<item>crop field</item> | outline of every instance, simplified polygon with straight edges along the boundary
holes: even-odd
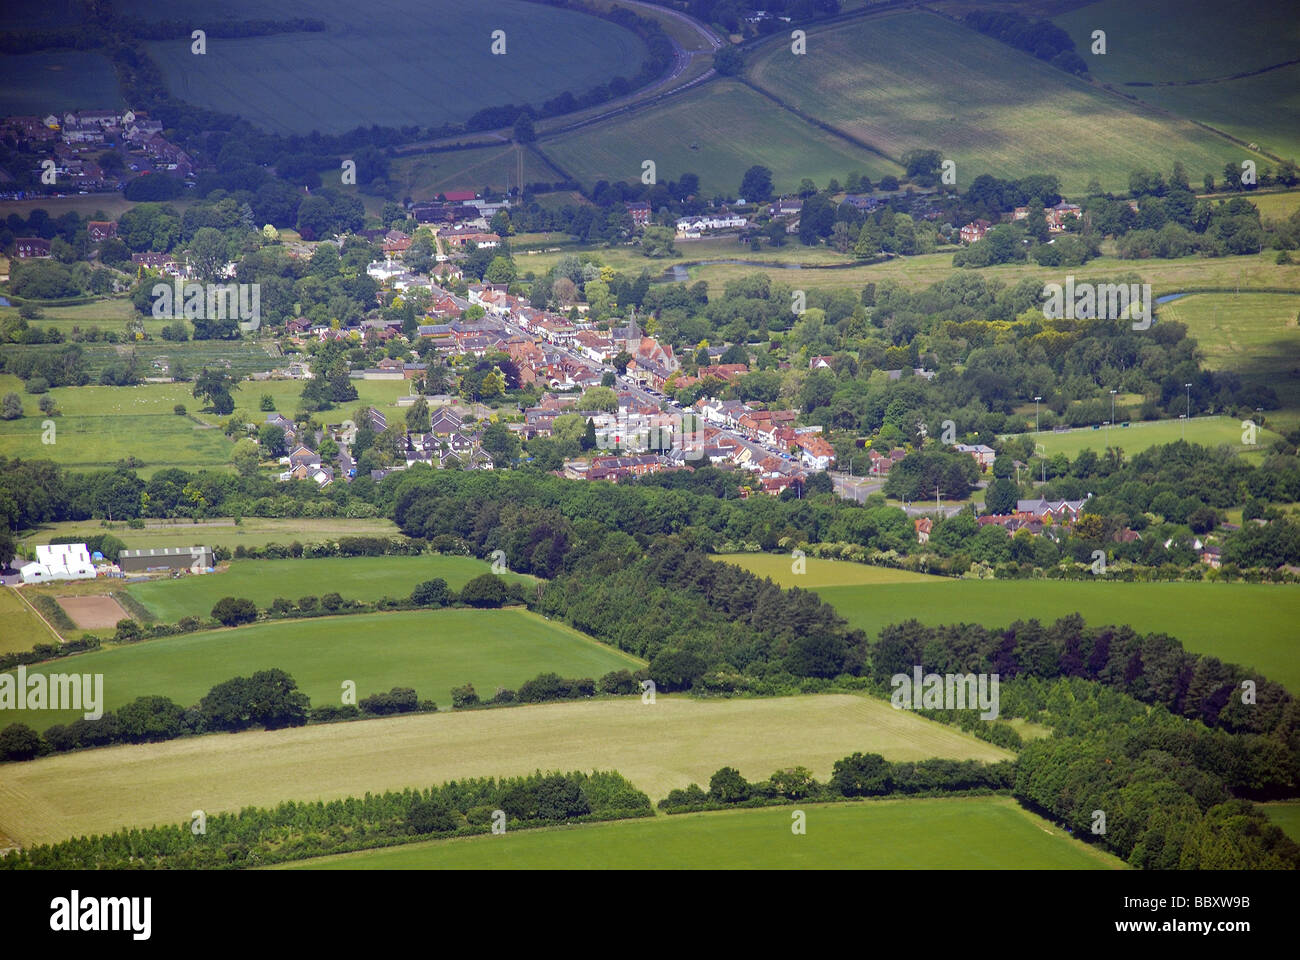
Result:
[[[1152,284],[1155,297],[1192,288],[1245,289],[1263,287],[1300,290],[1300,264],[1276,265],[1274,250],[1260,254],[1219,258],[1190,257],[1170,260],[1122,260],[1106,255],[1067,272],[1080,280],[1107,280],[1131,273]],[[879,264],[836,268],[809,267],[771,274],[776,278],[803,289],[830,290],[861,287],[870,282],[892,281],[909,290],[925,288],[966,269],[953,267],[951,251],[897,258]],[[1065,271],[1027,262],[994,266],[971,272],[989,281],[996,280],[1012,285],[1026,277],[1061,283]],[[753,266],[724,264],[689,267],[689,281],[703,280],[719,295],[727,282],[763,270]],[[782,254],[786,248],[780,248],[774,255]]]
[[[705,701],[666,696],[646,705],[638,697],[399,717],[280,730],[197,737],[155,744],[106,748],[0,765],[0,833],[25,843],[46,842],[125,827],[180,822],[198,807],[210,813],[251,805],[272,806],[288,799],[324,800],[434,784],[465,777],[523,775],[537,770],[616,769],[654,800],[693,782],[705,784],[716,769],[730,764],[751,780],[763,778],[780,769],[802,764],[824,781],[834,762],[855,751],[878,752],[893,762],[938,757],[997,761],[1011,754],[950,728],[864,696],[832,695]]]
[[[806,571],[802,574],[793,573],[791,556],[766,553],[743,553],[741,554],[715,555],[713,559],[728,562],[785,586],[795,586],[810,589],[833,586],[863,586],[881,584],[937,582],[948,579],[884,567],[878,567],[846,561],[812,558],[805,558]]]
[[[1161,308],[1162,317],[1187,324],[1189,335],[1197,340],[1205,356],[1204,367],[1215,370],[1230,370],[1242,377],[1243,381],[1271,387],[1294,419],[1300,408],[1300,295],[1251,293],[1247,294],[1196,294],[1168,303]],[[1268,412],[1271,420],[1276,412]]]
[[[131,387],[68,387],[49,390],[61,413],[54,418],[54,443],[43,443],[44,417],[37,408],[38,397],[22,392],[20,381],[10,375],[0,375],[0,392],[16,391],[24,402],[24,418],[0,423],[0,455],[51,460],[72,469],[100,469],[128,456],[136,456],[147,465],[141,471],[146,477],[161,468],[174,466],[189,469],[223,466],[229,459],[232,443],[219,429],[174,414],[172,407],[179,402],[196,412],[201,402],[190,396],[191,388],[188,384],[148,384]]]
[[[0,57],[0,116],[25,115],[44,116],[51,112],[119,108],[123,103],[111,63],[98,51],[53,50],[27,54],[7,55]]]
[[[1077,840],[1003,796],[974,798],[885,800],[848,804],[827,804],[686,814],[642,820],[516,832],[505,837],[480,837],[420,843],[286,864],[291,869],[898,869],[1123,869],[1122,861]],[[796,808],[806,813],[807,835],[791,834],[791,813]]]
[[[520,609],[488,610],[453,609],[260,623],[232,631],[218,630],[143,642],[65,658],[27,672],[104,674],[105,710],[112,710],[142,695],[164,695],[186,707],[196,703],[217,683],[265,669],[280,668],[291,674],[315,706],[340,703],[343,681],[354,681],[357,699],[396,687],[413,687],[421,699],[434,699],[442,710],[451,710],[451,688],[470,682],[485,699],[502,686],[512,688],[543,672],[596,679],[615,669],[637,670],[644,662],[597,642],[579,632]],[[14,718],[40,729],[77,719],[79,711],[16,711]]]
[[[757,164],[770,168],[777,193],[793,191],[805,176],[823,187],[832,177],[842,181],[853,171],[865,173],[874,180],[886,174],[901,173],[896,164],[808,123],[734,80],[717,80],[628,116],[542,140],[539,145],[543,153],[587,186],[598,180],[639,180],[644,160],[654,160],[658,181],[675,181],[688,171],[699,175],[701,194],[735,196],[747,169]]]
[[[1053,18],[1071,36],[1093,75],[1116,90],[1222,130],[1280,156],[1294,158],[1300,154],[1300,65],[1266,69],[1295,59],[1300,39],[1300,22],[1287,4],[1264,5],[1248,17],[1239,16],[1229,7],[1206,0],[1155,0],[1140,4],[1104,0]],[[1107,55],[1090,55],[1091,32],[1103,23],[1107,31]],[[1253,76],[1229,79],[1239,74],[1266,70]]]
[[[459,189],[480,190],[487,186],[499,191],[518,186],[518,147],[513,144],[438,152],[401,157],[393,161],[389,179],[399,197],[431,198],[442,192]],[[524,150],[523,176],[526,183],[558,181],[562,177],[530,150]]]
[[[236,112],[266,129],[281,133],[342,132],[360,126],[433,126],[465,120],[482,108],[521,102],[521,90],[536,105],[567,90],[576,93],[636,71],[647,52],[638,36],[609,22],[573,11],[514,0],[467,4],[451,0],[392,0],[361,12],[346,0],[287,0],[274,6],[275,18],[310,17],[327,23],[327,31],[224,40],[209,38],[205,57],[193,56],[189,39],[148,44],[173,94],[197,105]],[[223,0],[214,6],[201,0],[179,0],[167,10],[170,18],[203,17],[255,18],[269,16],[266,6],[253,0]],[[488,20],[496,19],[506,31],[506,56],[494,56]],[[124,2],[123,14],[149,12],[147,0]]]
[[[1257,445],[1243,445],[1242,421],[1229,417],[1197,417],[1193,406],[1193,419],[1185,424],[1182,420],[1130,421],[1130,427],[1112,426],[1108,432],[1104,425],[1095,430],[1089,427],[1076,428],[1062,433],[1044,430],[1034,436],[1037,452],[1048,457],[1062,452],[1073,459],[1084,449],[1091,449],[1100,454],[1109,446],[1120,447],[1128,457],[1153,446],[1177,442],[1185,436],[1188,442],[1214,447],[1227,444],[1243,454],[1268,447],[1279,436],[1269,430],[1259,430],[1256,435]]]
[[[127,590],[165,622],[175,622],[186,615],[207,616],[218,599],[229,596],[251,599],[260,607],[267,607],[277,596],[296,602],[301,596],[338,592],[346,599],[374,600],[384,596],[406,597],[417,583],[441,577],[456,591],[472,578],[490,572],[490,566],[483,560],[458,556],[427,555],[367,557],[263,560],[232,560],[227,571],[131,584]],[[506,574],[506,579],[527,584],[535,581],[522,574]]]
[[[30,651],[36,643],[54,643],[57,639],[13,588],[0,587],[0,620],[4,625],[4,629],[0,631],[0,654],[6,653]]]
[[[1107,583],[1049,581],[979,581],[948,579],[928,584],[885,584],[869,587],[831,586],[816,591],[853,625],[876,637],[883,626],[914,618],[931,625],[968,622],[1003,628],[1015,620],[1036,618],[1045,624],[1078,612],[1091,625],[1126,624],[1141,632],[1161,632],[1179,639],[1187,650],[1251,667],[1300,694],[1300,659],[1296,655],[1296,623],[1300,618],[1300,588],[1281,585],[1192,583]]]
[[[1187,121],[1171,118],[1135,103],[1127,106],[1039,60],[938,16],[908,11],[809,31],[807,56],[793,56],[786,40],[763,47],[752,59],[749,78],[791,106],[812,115],[896,158],[910,149],[937,149],[956,162],[957,184],[962,188],[983,172],[1007,179],[1035,173],[1056,173],[1067,193],[1081,191],[1094,176],[1108,189],[1126,189],[1131,170],[1150,167],[1166,170],[1175,158],[1181,159],[1195,182],[1208,172],[1221,177],[1224,163],[1253,155]],[[960,56],[936,55],[940,51],[960,51]]]
[[[146,520],[144,529],[132,529],[122,522],[107,524],[102,521],[70,521],[48,524],[28,533],[25,538],[28,544],[48,543],[53,537],[66,536],[86,537],[109,532],[131,548],[192,546],[198,544],[234,548],[241,544],[247,547],[260,547],[272,542],[286,544],[296,541],[310,543],[335,540],[343,536],[396,536],[400,533],[393,522],[384,518],[361,519],[331,518],[270,518],[246,517],[237,525],[231,517],[203,522]]]

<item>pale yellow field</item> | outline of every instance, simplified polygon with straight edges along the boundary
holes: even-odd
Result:
[[[193,810],[228,811],[250,805],[271,806],[285,800],[326,800],[471,777],[518,775],[538,770],[617,769],[656,801],[672,789],[707,780],[721,766],[732,765],[752,781],[794,764],[806,766],[820,779],[829,777],[834,762],[855,751],[878,752],[894,762],[937,757],[994,761],[1011,757],[1009,753],[951,728],[893,708],[885,701],[840,694],[789,698],[707,701],[662,696],[650,706],[637,697],[371,720],[277,731],[211,735],[159,744],[113,747],[0,766],[0,832],[23,843],[46,842],[121,828],[188,821]]]
[[[793,559],[787,554],[743,553],[737,554],[714,555],[712,559],[737,565],[760,577],[769,578],[782,587],[801,587],[807,589],[834,586],[850,586],[895,583],[910,583],[952,581],[947,578],[841,560],[821,559],[808,557],[803,559],[803,573],[796,572]]]

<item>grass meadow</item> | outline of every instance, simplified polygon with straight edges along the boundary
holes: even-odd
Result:
[[[1133,103],[1127,106],[1086,83],[993,39],[930,13],[904,12],[809,30],[807,56],[794,56],[786,39],[767,44],[750,59],[749,78],[787,103],[899,159],[909,149],[937,148],[956,163],[957,185],[962,188],[983,172],[1005,179],[1048,171],[1059,176],[1066,193],[1081,191],[1095,176],[1105,189],[1126,190],[1130,171],[1151,167],[1167,170],[1174,159],[1181,159],[1195,181],[1208,172],[1221,177],[1225,161],[1257,156],[1191,123]]]
[[[653,107],[541,141],[539,145],[543,153],[587,186],[598,180],[637,180],[641,177],[643,160],[654,160],[659,181],[675,181],[688,171],[699,175],[701,194],[735,196],[748,167],[759,164],[770,168],[777,193],[793,191],[806,176],[823,187],[832,178],[842,181],[853,171],[867,173],[874,181],[887,173],[900,174],[895,163],[818,128],[734,80],[716,80]]]
[[[1131,421],[1128,427],[1114,425],[1108,430],[1104,425],[1096,429],[1083,427],[1060,433],[1044,430],[1034,436],[1037,452],[1048,457],[1063,453],[1073,459],[1084,449],[1090,449],[1101,455],[1108,446],[1120,448],[1129,457],[1150,447],[1176,442],[1184,438],[1189,442],[1212,447],[1227,445],[1242,453],[1253,453],[1269,445],[1280,436],[1267,428],[1256,432],[1256,445],[1243,444],[1242,421],[1231,417],[1198,417],[1193,407],[1193,419],[1184,423],[1182,419],[1147,421]]]
[[[1260,804],[1269,817],[1275,824],[1283,829],[1286,834],[1294,840],[1300,843],[1300,802],[1291,801],[1274,803]]]
[[[400,533],[393,522],[383,518],[361,519],[331,518],[270,518],[244,517],[238,525],[230,517],[202,522],[150,520],[142,529],[132,529],[124,523],[106,523],[102,521],[67,521],[44,525],[26,534],[25,540],[29,546],[49,542],[52,537],[67,536],[86,537],[109,532],[132,549],[202,545],[227,547],[233,550],[237,546],[260,547],[270,543],[291,543],[296,540],[305,543],[332,541],[344,536],[396,536]]]
[[[1070,34],[1093,75],[1116,90],[1198,122],[1205,123],[1286,158],[1300,157],[1300,66],[1293,65],[1247,77],[1227,79],[1294,60],[1300,39],[1300,20],[1287,4],[1264,5],[1247,16],[1212,0],[1151,0],[1137,5],[1118,0],[1102,0],[1053,18]],[[1091,33],[1101,25],[1108,31],[1106,56],[1090,55]]]
[[[27,672],[104,674],[105,710],[115,709],[142,695],[163,695],[186,707],[196,704],[217,682],[275,667],[290,673],[315,706],[340,703],[343,681],[353,681],[358,699],[399,686],[414,688],[421,699],[435,700],[444,711],[451,708],[450,688],[471,682],[483,697],[491,697],[499,686],[513,688],[544,671],[596,679],[615,669],[637,670],[644,662],[597,642],[576,631],[519,609],[489,610],[456,609],[258,623],[233,630],[218,630],[137,643],[65,658]],[[79,711],[15,711],[14,718],[42,730],[53,724],[71,722]]]
[[[618,75],[633,75],[647,53],[638,36],[611,23],[577,12],[519,0],[494,0],[488,18],[478,5],[448,0],[394,0],[362,11],[346,0],[284,0],[275,6],[275,18],[310,17],[326,22],[326,31],[222,40],[209,37],[206,56],[193,56],[189,39],[148,44],[172,94],[194,104],[237,113],[260,126],[278,133],[343,132],[359,126],[434,126],[463,121],[482,108],[526,101],[538,104],[565,91],[581,93]],[[267,17],[265,6],[255,0],[224,0],[215,6],[201,0],[175,0],[168,16],[248,18]],[[491,53],[493,22],[506,32],[505,56]],[[126,16],[149,9],[148,0],[130,0],[122,5]]]
[[[1206,293],[1193,295],[1162,305],[1162,317],[1187,324],[1189,335],[1196,339],[1204,355],[1203,366],[1213,370],[1231,370],[1248,383],[1256,383],[1273,388],[1286,411],[1279,416],[1290,426],[1295,426],[1300,410],[1300,295],[1252,293],[1239,295]],[[1280,415],[1275,410],[1265,413],[1271,420]]]
[[[4,629],[0,633],[0,654],[30,651],[36,643],[56,643],[56,638],[46,626],[14,589],[0,586],[0,622],[4,622]]]
[[[720,766],[731,765],[752,781],[793,765],[805,765],[820,781],[829,777],[834,762],[855,751],[877,752],[894,762],[936,757],[998,761],[1012,754],[955,730],[862,695],[828,695],[707,701],[663,695],[650,705],[635,697],[398,717],[280,730],[211,735],[160,743],[106,748],[0,765],[0,833],[23,843],[46,842],[126,827],[180,822],[198,807],[209,813],[297,800],[323,800],[436,784],[465,777],[523,775],[537,770],[616,769],[654,800],[691,783],[705,783]]]
[[[1300,618],[1300,589],[1286,585],[1193,583],[1136,583],[1079,581],[979,581],[911,574],[917,582],[902,582],[892,579],[907,572],[866,567],[858,583],[836,569],[847,562],[809,560],[806,575],[793,574],[788,555],[762,554],[730,554],[715,559],[737,564],[786,587],[813,589],[853,625],[875,638],[884,626],[914,618],[928,625],[970,622],[1002,628],[1019,619],[1037,619],[1045,623],[1079,612],[1090,625],[1127,624],[1140,632],[1164,632],[1180,640],[1188,650],[1254,668],[1293,691],[1300,692],[1300,669],[1294,625]]]
[[[760,577],[768,578],[785,586],[797,586],[808,589],[836,586],[870,586],[885,584],[948,582],[948,578],[939,577],[882,567],[878,567],[846,561],[812,558],[804,558],[805,571],[802,575],[793,572],[793,562],[787,554],[754,553],[714,555],[713,559],[734,564]]]
[[[295,602],[302,596],[339,592],[347,600],[374,600],[384,596],[406,597],[417,583],[440,577],[457,590],[474,577],[490,572],[489,563],[474,558],[457,556],[425,555],[399,556],[264,560],[233,559],[226,571],[130,584],[127,590],[164,622],[174,622],[187,615],[207,617],[215,603],[224,596],[252,599],[259,607],[267,607],[278,596]],[[506,574],[507,579],[531,584],[533,578],[517,574]]]
[[[976,869],[1122,869],[1119,859],[1085,844],[1002,796],[973,798],[884,800],[847,804],[824,804],[687,814],[614,823],[522,831],[503,837],[480,837],[419,843],[287,864],[290,869]],[[790,827],[794,808],[806,813],[807,834],[794,836]]]
[[[1189,257],[1170,260],[1121,260],[1112,256],[1101,256],[1078,268],[1045,268],[1030,262],[998,265],[971,272],[989,281],[998,281],[1011,285],[1026,277],[1047,282],[1062,282],[1066,272],[1080,280],[1106,281],[1132,273],[1152,284],[1155,297],[1192,288],[1248,289],[1252,287],[1284,288],[1300,291],[1300,264],[1276,265],[1274,250],[1259,254],[1218,258]],[[880,264],[832,268],[807,267],[778,274],[777,278],[797,288],[825,290],[859,288],[870,282],[894,281],[907,290],[919,290],[954,276],[951,251],[908,257],[898,257]],[[690,282],[704,280],[719,295],[727,282],[760,271],[759,267],[731,264],[712,264],[689,267]],[[772,253],[778,260],[795,259],[779,256],[789,250],[787,246]]]
[[[392,162],[389,180],[399,197],[430,198],[440,193],[458,189],[481,190],[487,185],[499,191],[518,186],[518,146],[508,143],[502,145],[460,150],[444,151],[400,157]],[[552,182],[562,178],[531,150],[524,150],[523,174],[525,183]]]

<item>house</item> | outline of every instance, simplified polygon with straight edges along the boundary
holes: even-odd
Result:
[[[793,198],[783,198],[768,207],[768,212],[770,217],[780,217],[800,215],[803,204],[801,199]]]
[[[88,238],[93,242],[99,242],[116,236],[117,232],[117,223],[114,221],[90,221],[87,226]]]
[[[440,436],[449,436],[455,434],[463,428],[465,422],[446,406],[435,411],[431,417],[430,433]]]
[[[816,471],[823,471],[827,469],[835,462],[836,456],[834,449],[826,439],[815,434],[802,434],[795,437],[794,444],[802,450],[801,459],[806,468]]]
[[[960,238],[963,243],[974,243],[984,238],[991,226],[990,221],[981,218],[973,221],[963,226],[960,230]]]
[[[51,241],[43,238],[33,237],[20,237],[15,239],[16,255],[20,259],[47,258],[51,256]]]
[[[894,462],[888,455],[883,454],[873,449],[868,451],[868,457],[870,464],[869,471],[871,475],[880,476],[887,474],[892,467]]]
[[[914,519],[914,527],[918,543],[924,544],[928,542],[932,530],[933,522],[930,517],[919,517]]]
[[[120,552],[118,564],[123,573],[162,570],[186,570],[192,573],[207,573],[215,567],[213,549],[206,546],[193,546],[191,547],[172,547],[124,550]]]
[[[1015,515],[1022,518],[1043,521],[1050,520],[1056,523],[1073,523],[1082,512],[1087,500],[1066,500],[1050,501],[1044,498],[1018,500]]]
[[[468,203],[477,199],[479,194],[472,190],[454,190],[452,191],[445,191],[442,195],[447,202],[452,203]]]
[[[980,468],[981,472],[987,472],[992,466],[996,455],[993,449],[983,444],[970,445],[964,444],[958,444],[954,446],[956,452],[969,454],[976,461]]]
[[[625,204],[627,211],[634,224],[639,227],[645,226],[650,222],[651,208],[649,202],[633,202]]]
[[[318,453],[300,444],[289,454],[289,461],[291,472],[300,467],[320,467],[322,460]]]
[[[809,370],[833,369],[833,364],[834,358],[831,356],[815,356],[810,359],[809,366]]]
[[[1214,546],[1206,546],[1200,554],[1200,561],[1208,565],[1214,569],[1220,569],[1222,562],[1222,553],[1221,548]]]

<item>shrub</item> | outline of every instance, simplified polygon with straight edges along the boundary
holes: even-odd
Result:
[[[173,406],[173,413],[178,416],[187,416],[187,407],[183,404],[179,403]]]
[[[420,606],[445,606],[451,602],[452,594],[446,581],[442,578],[435,578],[417,585],[412,592],[410,599],[413,604]]]
[[[47,744],[34,729],[23,723],[12,723],[0,731],[0,760],[30,760],[47,751]]]
[[[321,599],[321,605],[328,611],[336,611],[342,607],[344,602],[340,594],[336,592],[332,592],[324,595]]]
[[[453,708],[458,709],[470,707],[478,704],[480,699],[473,687],[472,683],[468,683],[463,686],[452,688],[451,692]]]
[[[211,615],[225,626],[231,627],[251,622],[257,618],[257,608],[253,602],[245,598],[224,597],[214,605]]]
[[[139,640],[142,635],[141,626],[133,619],[126,618],[119,620],[116,624],[116,630],[114,638],[116,642],[129,642]]]
[[[48,380],[43,377],[36,376],[27,380],[25,384],[25,390],[30,394],[45,394],[50,388],[50,384]]]
[[[602,693],[621,695],[635,694],[641,690],[637,681],[628,670],[610,671],[600,679],[599,688]]]
[[[469,581],[460,593],[460,600],[468,605],[480,608],[488,608],[499,607],[508,599],[506,584],[499,575],[490,574],[484,574]]]
[[[389,693],[377,693],[361,700],[359,706],[362,712],[378,715],[411,712],[416,710],[419,704],[415,691],[410,688],[399,688],[395,687]]]
[[[407,816],[407,824],[412,833],[419,834],[440,833],[455,830],[460,824],[460,817],[440,798],[415,800]]]

